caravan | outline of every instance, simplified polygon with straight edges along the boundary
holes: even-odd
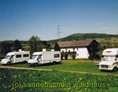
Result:
[[[36,65],[36,66],[41,64],[54,63],[55,64],[56,63],[60,63],[61,61],[61,55],[60,51],[45,51],[41,52],[34,52],[31,59],[27,61],[29,62],[27,63],[31,66],[32,65]]]
[[[19,51],[17,52],[10,52],[6,55],[4,59],[1,60],[1,64],[7,64],[18,63],[22,62],[27,61],[30,59],[30,55],[29,51]]]
[[[108,48],[110,49],[106,49],[103,51],[103,55],[102,60],[99,64],[99,69],[102,70],[111,70],[116,71],[118,67],[118,48]]]

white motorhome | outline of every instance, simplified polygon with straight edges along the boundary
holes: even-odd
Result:
[[[30,55],[29,51],[20,51],[18,52],[10,52],[6,55],[4,59],[1,60],[1,64],[7,64],[18,63],[22,62],[27,61],[30,59]]]
[[[31,59],[29,61],[28,59],[28,63],[31,67],[31,65],[36,65],[36,66],[41,64],[52,63],[60,63],[61,61],[61,55],[60,51],[45,51],[41,52],[34,52]]]
[[[107,48],[109,49],[105,49],[103,52],[103,55],[102,60],[99,64],[99,69],[102,70],[110,70],[117,71],[118,65],[118,48]]]

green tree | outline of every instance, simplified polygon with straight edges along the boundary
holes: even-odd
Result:
[[[37,37],[33,36],[29,39],[30,51],[32,53],[34,52],[37,51],[37,43],[36,38]]]
[[[41,50],[45,48],[46,49],[50,47],[50,45],[45,41],[41,41],[39,37],[35,36],[31,36],[29,40],[30,51],[32,55],[33,52],[39,51],[43,51]]]
[[[36,36],[35,39],[36,37],[37,49],[36,47],[37,51],[42,51],[43,47],[44,49],[45,47],[42,42],[41,42],[39,37]]]
[[[11,51],[12,44],[11,44],[6,41],[2,41],[0,44],[0,56],[4,56],[9,52]]]
[[[31,53],[38,51],[40,51],[41,50],[40,46],[41,42],[40,43],[40,38],[36,36],[32,36],[29,40],[30,50]]]
[[[22,49],[22,46],[20,42],[18,41],[20,40],[15,40],[13,44],[13,50],[18,51],[20,49]]]
[[[75,59],[76,55],[76,54],[75,50],[73,53],[72,51],[72,58]]]

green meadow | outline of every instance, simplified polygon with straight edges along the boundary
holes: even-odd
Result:
[[[7,66],[14,67],[19,67],[26,68],[41,69],[49,69],[58,71],[67,72],[83,72],[92,73],[107,74],[113,74],[113,75],[118,73],[116,72],[102,72],[100,71],[98,65],[97,67],[95,63],[98,62],[100,62],[100,60],[92,60],[84,59],[86,60],[80,59],[77,60],[62,60],[61,64],[57,64],[53,65],[53,64],[44,65],[40,65],[36,67],[35,66],[31,67],[26,63],[21,63],[9,65],[4,65],[6,68]]]
[[[5,67],[11,66],[12,67],[16,67],[16,69],[7,69],[0,68],[0,92],[33,92],[31,91],[38,92],[87,92],[117,92],[118,88],[117,89],[118,85],[118,72],[109,72],[105,71],[103,72],[99,71],[99,69],[95,64],[95,62],[99,62],[100,61],[82,60],[63,60],[61,64],[51,65],[43,65],[36,67],[29,67],[29,65],[25,64],[27,63],[21,64],[5,65]],[[42,69],[52,69],[52,71],[36,70],[31,70],[17,69],[17,67],[25,68]]]

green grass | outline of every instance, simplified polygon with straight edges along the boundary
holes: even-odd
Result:
[[[95,65],[95,62],[99,62],[100,61],[82,60],[63,60],[61,64],[51,65],[43,65],[36,67],[29,67],[29,65],[25,63],[24,64],[20,64],[6,65],[5,67],[9,66],[18,67],[30,68],[39,69],[51,69],[54,71],[46,71],[32,70],[28,70],[10,69],[4,69],[0,68],[0,92],[23,92],[33,92],[31,91],[38,92],[86,92],[84,91],[91,92],[116,92],[117,90],[118,82],[118,72],[100,72],[99,68]]]
[[[66,72],[52,71],[42,71],[26,70],[8,69],[0,69],[0,91],[3,92],[30,92],[34,91],[35,92],[86,92],[84,91],[91,92],[117,92],[118,80],[117,76],[109,75],[93,75],[89,74],[75,73]]]
[[[106,74],[110,74],[117,75],[118,73],[116,72],[102,72],[98,69],[100,68],[96,66],[95,63],[96,62],[100,62],[98,61],[84,60],[63,60],[61,64],[51,65],[41,65],[37,67],[30,67],[32,68],[36,69],[34,68],[41,69],[50,69],[60,71],[64,71],[68,72],[66,71],[70,72],[68,71],[81,72],[93,73]],[[18,64],[8,65],[5,67],[10,66],[19,67],[23,67],[30,68],[28,64],[26,63],[22,64]]]

